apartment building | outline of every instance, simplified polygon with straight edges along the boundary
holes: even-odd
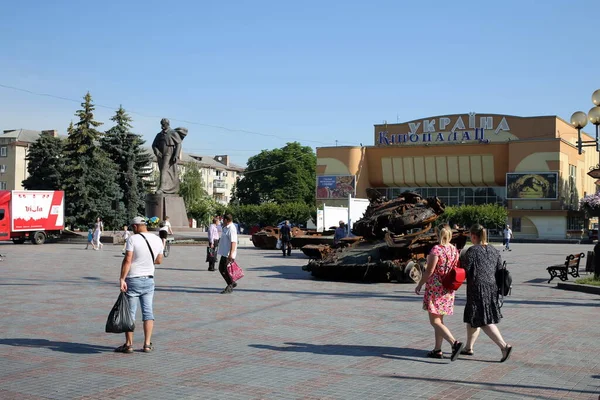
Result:
[[[28,177],[26,156],[27,157],[29,146],[35,142],[41,134],[46,134],[54,136],[58,135],[56,130],[39,131],[22,129],[17,129],[13,130],[4,130],[0,137],[0,190],[23,190],[22,181]]]
[[[184,154],[182,162],[190,161],[199,164],[202,177],[203,186],[207,193],[213,197],[218,202],[222,204],[228,204],[231,199],[231,191],[238,177],[243,174],[244,168],[238,165],[231,163],[229,155],[223,155],[209,156],[193,154]]]

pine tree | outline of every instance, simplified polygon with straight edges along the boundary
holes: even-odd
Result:
[[[68,136],[65,146],[65,181],[64,185],[67,222],[81,226],[89,224],[99,216],[110,226],[115,226],[116,219],[112,205],[112,201],[121,197],[120,191],[116,182],[117,174],[116,166],[98,145],[102,134],[97,128],[103,124],[94,120],[93,112],[95,108],[92,102],[92,98],[88,91],[81,104],[82,108],[74,114],[80,119],[75,125],[71,123],[68,129]]]
[[[150,153],[143,148],[144,141],[141,136],[131,132],[131,118],[121,106],[111,119],[116,125],[109,129],[101,140],[102,147],[117,166],[118,172],[117,182],[123,195],[119,200],[119,208],[120,212],[116,213],[124,224],[137,215],[143,215],[145,211],[145,194],[149,192],[150,178],[151,173],[149,167],[151,163]]]
[[[26,159],[28,161],[27,170],[29,175],[22,183],[23,187],[28,190],[58,190],[62,189],[63,178],[64,174],[63,140],[53,136],[43,134],[30,146]]]

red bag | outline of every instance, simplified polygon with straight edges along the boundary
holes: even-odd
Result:
[[[450,291],[455,291],[464,283],[466,276],[466,270],[460,267],[460,260],[456,267],[447,272],[445,276],[442,279],[442,286],[446,289]]]
[[[233,282],[235,282],[243,277],[244,277],[244,273],[241,267],[240,268],[234,260],[227,265],[227,271]]]

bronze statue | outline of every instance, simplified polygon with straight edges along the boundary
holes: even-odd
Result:
[[[179,180],[177,167],[177,163],[180,157],[182,142],[188,132],[187,128],[181,128],[171,129],[169,120],[164,117],[161,121],[162,130],[156,136],[153,142],[152,147],[153,151],[157,158],[157,162],[160,173],[160,178],[156,193],[159,194],[178,194],[179,190]]]

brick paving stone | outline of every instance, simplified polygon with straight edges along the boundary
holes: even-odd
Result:
[[[276,252],[241,247],[238,261],[247,272],[232,296],[218,294],[225,284],[218,273],[206,271],[203,247],[174,246],[170,256],[156,272],[154,353],[142,354],[142,322],[138,314],[133,354],[114,354],[113,348],[123,343],[123,336],[103,333],[107,314],[118,295],[117,282],[121,259],[120,246],[105,246],[103,251],[85,251],[82,246],[65,244],[25,245],[2,244],[1,251],[8,256],[0,264],[0,399],[17,399],[355,399],[419,398],[424,399],[597,399],[600,392],[600,360],[597,356],[600,296],[557,290],[554,283],[548,286],[546,266],[562,262],[567,254],[593,249],[591,245],[514,244],[512,253],[503,253],[514,280],[513,296],[506,298],[500,330],[515,349],[508,363],[499,364],[500,351],[482,332],[472,357],[462,357],[456,362],[424,358],[424,353],[433,347],[433,333],[422,307],[422,298],[413,294],[414,284],[368,284],[319,281],[300,269],[308,261],[296,251],[292,258],[283,258]],[[454,316],[445,319],[456,338],[465,339],[465,328],[462,319],[465,297],[464,287],[458,291]],[[443,349],[448,356],[451,347],[445,342]]]

